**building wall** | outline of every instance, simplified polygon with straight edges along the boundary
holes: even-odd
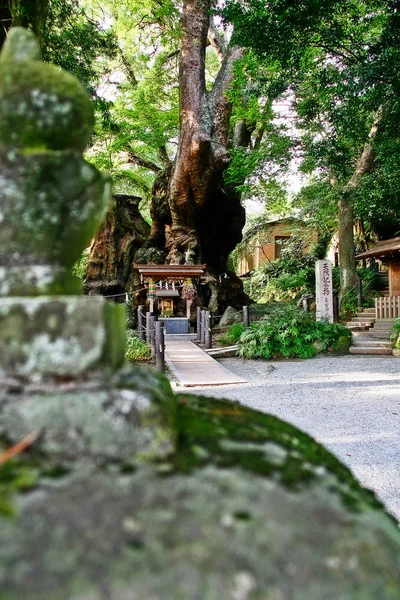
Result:
[[[400,261],[391,261],[389,264],[389,292],[390,296],[400,296]]]
[[[238,262],[238,275],[241,276],[258,267],[268,261],[274,261],[278,256],[282,247],[278,242],[279,238],[292,237],[293,233],[293,224],[289,222],[272,223],[258,239],[254,241],[253,248],[246,251],[240,258]],[[312,243],[317,242],[318,238],[317,232],[313,232]],[[311,244],[305,248],[304,253],[308,253],[311,248]],[[296,223],[296,234],[298,234],[300,225]],[[306,233],[309,237],[309,232]]]

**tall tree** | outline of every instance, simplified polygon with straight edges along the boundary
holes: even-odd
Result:
[[[246,214],[240,202],[240,195],[233,186],[224,181],[224,174],[230,162],[229,152],[232,104],[228,94],[234,77],[234,65],[243,55],[243,51],[239,46],[227,44],[212,22],[210,14],[213,4],[212,0],[185,0],[181,11],[179,48],[176,52],[179,57],[179,135],[176,156],[169,157],[164,144],[160,144],[154,162],[141,156],[133,149],[135,132],[125,145],[128,160],[138,166],[151,169],[157,174],[152,192],[151,209],[152,224],[150,237],[135,257],[136,262],[168,262],[174,264],[190,264],[206,262],[207,266],[208,285],[199,288],[203,302],[209,304],[213,310],[231,303],[240,306],[246,299],[240,282],[234,273],[228,273],[227,262],[229,254],[240,240]],[[215,47],[220,65],[212,83],[207,80],[206,49],[209,43]],[[93,261],[98,262],[96,240],[88,264],[88,279],[91,279],[91,265]]]
[[[376,166],[375,149],[382,127],[382,106],[393,108],[396,103],[391,72],[396,64],[394,21],[398,12],[386,2],[371,0],[346,0],[340,3],[327,1],[294,3],[277,0],[270,3],[274,11],[262,11],[262,0],[248,0],[244,2],[233,0],[227,7],[227,15],[241,27],[235,29],[240,42],[257,48],[261,55],[275,55],[282,65],[291,71],[290,87],[299,119],[297,124],[304,134],[301,141],[305,171],[311,174],[317,172],[319,184],[324,177],[334,188],[328,195],[330,204],[332,195],[336,195],[339,227],[339,249],[341,272],[341,295],[346,294],[357,282],[353,232],[355,199],[366,177]],[[283,37],[279,33],[288,32],[286,45],[282,44]],[[277,32],[274,36],[273,27]],[[317,194],[321,192],[320,185]]]

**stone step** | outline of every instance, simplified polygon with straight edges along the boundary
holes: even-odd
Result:
[[[351,319],[351,322],[367,322],[373,324],[375,321],[375,319],[370,317],[364,316],[356,316]]]
[[[374,347],[365,347],[351,346],[349,350],[350,354],[367,355],[392,355],[392,349],[390,348]]]
[[[369,330],[363,331],[359,331],[355,330],[352,332],[354,340],[355,339],[367,339],[371,338],[372,339],[370,335]]]
[[[376,329],[391,329],[394,323],[394,320],[386,319],[375,320],[374,327]]]
[[[390,339],[390,338],[392,334],[392,330],[386,330],[380,329],[376,330],[372,329],[368,331],[372,338]]]
[[[353,341],[353,346],[358,347],[384,347],[391,348],[393,343],[389,340],[380,340],[372,339],[372,338],[369,340],[363,339],[357,340],[357,339]]]
[[[368,328],[372,327],[373,323],[374,322],[368,321],[350,321],[346,323],[346,326],[351,329],[352,328],[368,329]]]
[[[348,329],[353,332],[369,332],[367,331],[371,328],[368,326],[363,326],[359,324],[353,323],[352,324],[351,322],[346,324],[347,329]]]

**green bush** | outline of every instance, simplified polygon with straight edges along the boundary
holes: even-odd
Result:
[[[219,338],[218,343],[222,346],[229,346],[237,344],[240,337],[245,330],[243,323],[236,323],[229,326],[224,334]]]
[[[128,329],[127,334],[126,350],[125,355],[128,360],[132,362],[142,362],[150,360],[151,356],[151,350],[150,346],[146,342],[139,339],[136,332]]]
[[[400,349],[400,319],[396,319],[393,325],[393,332],[391,336],[391,339],[394,343],[394,348],[399,349]]]
[[[272,263],[268,262],[263,263],[246,283],[248,294],[251,286],[251,296],[258,302],[283,301],[292,300],[298,298],[305,293],[314,293],[315,289],[315,260],[313,256],[309,254],[302,254],[298,248],[293,249],[292,245],[282,249],[280,258],[276,260]]]
[[[239,355],[246,358],[262,358],[267,359],[283,357],[290,358],[312,358],[318,351],[337,350],[339,339],[345,337],[351,338],[351,332],[341,325],[336,323],[332,324],[324,321],[319,322],[315,321],[315,315],[306,313],[296,308],[289,306],[276,311],[266,319],[252,326],[242,334],[239,340]]]

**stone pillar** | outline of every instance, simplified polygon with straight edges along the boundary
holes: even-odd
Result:
[[[316,320],[327,320],[332,323],[334,322],[333,299],[332,265],[330,260],[318,260],[315,267],[316,279]]]
[[[18,28],[12,30],[0,58],[0,170],[2,182],[0,188],[0,376],[36,382],[56,378],[81,379],[103,371],[117,369],[123,364],[125,348],[125,309],[98,298],[81,297],[81,281],[71,274],[71,267],[94,236],[104,217],[110,202],[110,180],[82,158],[83,151],[91,135],[94,119],[90,98],[79,82],[71,75],[53,66],[41,62],[38,43],[30,31]]]

